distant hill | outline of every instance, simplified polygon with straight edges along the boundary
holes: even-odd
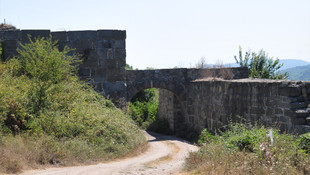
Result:
[[[280,70],[282,72],[288,72],[289,74],[289,75],[288,79],[291,80],[310,81],[310,62],[304,61],[305,60],[291,59],[280,59],[280,63],[284,65],[283,66]],[[240,65],[235,63],[231,63],[229,64],[224,64],[225,67],[237,67]]]
[[[310,81],[310,64],[307,65],[303,66],[299,66],[295,67],[282,70],[280,71],[283,72],[288,72],[289,74],[289,75],[288,79],[291,80],[309,81]]]
[[[280,59],[280,63],[283,63],[283,68],[282,66],[280,70],[283,70],[296,67],[298,66],[302,66],[309,65],[310,63],[310,62],[305,61],[296,59]]]
[[[305,60],[291,59],[280,59],[280,63],[282,64],[283,62],[283,68],[282,66],[280,70],[283,70],[296,67],[299,66],[304,66],[310,64],[310,62],[304,61]],[[227,63],[229,64],[224,64],[225,67],[239,67],[239,64],[235,63]]]

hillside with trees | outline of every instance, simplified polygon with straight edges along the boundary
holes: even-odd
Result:
[[[289,80],[295,80],[306,81],[310,81],[310,63],[309,65],[293,67],[293,68],[284,69],[282,72],[287,72],[289,76],[288,77]]]

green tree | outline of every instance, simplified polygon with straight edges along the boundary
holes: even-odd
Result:
[[[133,70],[133,66],[132,66],[128,64],[126,64],[125,69],[128,70]]]
[[[284,65],[279,63],[279,59],[278,58],[274,60],[273,57],[269,57],[267,53],[263,50],[260,50],[259,53],[251,52],[252,51],[245,52],[245,56],[243,58],[242,49],[240,45],[239,47],[239,59],[237,59],[237,56],[233,56],[238,64],[242,67],[248,67],[249,69],[249,77],[253,78],[272,79],[285,79],[289,76],[288,75],[287,73],[281,73],[280,74],[279,69]]]
[[[36,38],[33,41],[29,35],[29,43],[21,44],[21,49],[17,50],[18,54],[16,63],[18,63],[18,70],[16,70],[17,74],[27,75],[33,82],[32,86],[32,90],[30,95],[33,101],[33,111],[36,113],[45,106],[47,96],[48,92],[52,85],[56,84],[64,80],[72,80],[77,79],[76,72],[76,67],[80,60],[75,56],[69,56],[68,53],[73,50],[66,46],[63,51],[59,51],[57,45],[57,41],[53,41],[51,36],[48,38]],[[12,63],[15,60],[10,60]]]

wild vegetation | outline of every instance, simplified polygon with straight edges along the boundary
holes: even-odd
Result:
[[[268,56],[268,55],[264,50],[260,50],[259,53],[256,53],[249,50],[249,51],[245,52],[245,56],[243,57],[242,49],[239,45],[239,56],[238,60],[236,56],[234,57],[236,62],[237,63],[242,67],[248,67],[249,69],[249,77],[253,78],[270,79],[285,79],[288,77],[288,73],[282,73],[278,70],[284,65],[279,63],[279,59],[277,59],[273,60],[273,58]]]
[[[132,118],[136,123],[139,126],[144,129],[147,129],[158,117],[158,89],[152,88],[150,89],[146,89],[141,91],[134,96],[129,106],[129,113]]]
[[[15,173],[28,168],[37,168],[43,164],[58,165],[70,165],[98,161],[107,160],[126,155],[138,146],[144,143],[145,139],[140,130],[129,117],[113,105],[113,103],[94,91],[92,87],[80,81],[76,73],[76,67],[80,62],[77,56],[68,56],[67,53],[71,51],[67,46],[61,53],[57,48],[57,43],[50,38],[46,39],[40,38],[33,40],[29,38],[31,42],[24,45],[18,51],[18,56],[0,64],[0,173]]]
[[[248,124],[232,123],[228,127],[226,132],[220,132],[217,134],[212,134],[206,130],[203,130],[200,136],[199,143],[202,146],[198,152],[192,153],[189,156],[186,161],[185,170],[189,172],[189,174],[310,174],[310,133],[305,134],[298,137],[293,135],[285,134],[279,134],[278,130],[274,129],[268,129],[263,126],[260,126]]]

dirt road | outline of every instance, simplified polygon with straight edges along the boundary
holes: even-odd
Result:
[[[71,167],[57,168],[53,168],[45,170],[39,170],[29,171],[22,174],[23,175],[122,175],[126,174],[133,175],[158,175],[177,174],[182,168],[185,159],[189,152],[198,150],[198,148],[180,139],[170,136],[166,136],[150,132],[145,134],[149,143],[149,149],[144,153],[136,157],[129,158],[111,162],[107,163],[101,163],[96,165],[84,166]]]

